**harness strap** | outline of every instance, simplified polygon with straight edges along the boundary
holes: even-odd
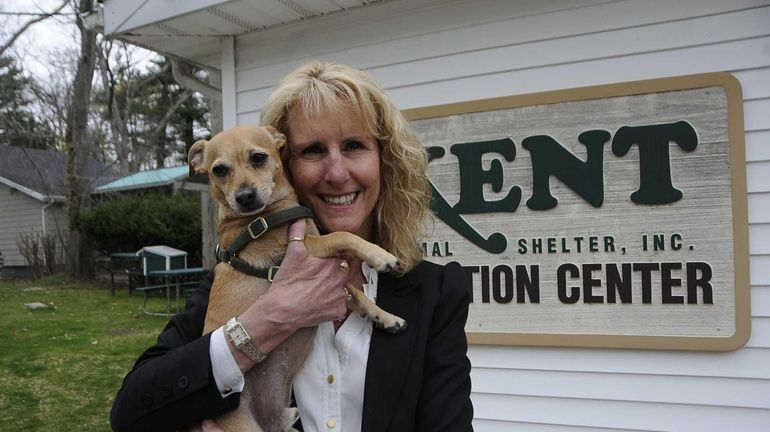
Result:
[[[237,254],[250,242],[257,239],[270,229],[283,224],[298,219],[315,217],[309,208],[303,206],[299,206],[277,212],[266,217],[258,217],[247,226],[243,233],[239,235],[227,249],[222,249],[219,244],[216,247],[216,256],[218,262],[226,262],[237,270],[248,275],[262,278],[272,281],[275,273],[279,267],[275,266],[271,266],[267,268],[258,268],[237,257]]]

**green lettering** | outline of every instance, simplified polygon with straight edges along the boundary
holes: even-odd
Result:
[[[635,143],[639,147],[640,185],[638,190],[631,194],[631,201],[640,204],[667,204],[675,202],[681,199],[683,195],[681,191],[675,188],[672,183],[669,150],[669,144],[672,140],[683,150],[689,152],[694,151],[698,144],[697,134],[693,127],[685,120],[672,123],[641,126],[622,126],[615,134],[612,144],[612,151],[617,156],[624,156]]]
[[[552,175],[557,177],[566,185],[594,207],[600,207],[603,203],[603,146],[611,137],[609,132],[602,130],[590,130],[580,134],[578,139],[587,149],[587,157],[585,163],[575,156],[550,136],[541,135],[525,138],[521,145],[531,153],[533,178],[533,190],[532,195],[526,202],[527,207],[534,210],[547,210],[556,207],[558,201],[550,193],[549,179]]]
[[[509,138],[495,140],[455,144],[449,150],[459,158],[460,185],[460,199],[454,207],[459,214],[499,212],[515,212],[521,200],[521,187],[513,186],[505,198],[495,201],[488,201],[484,199],[483,188],[484,184],[491,184],[493,192],[501,192],[503,183],[503,171],[501,162],[497,159],[492,159],[490,169],[485,170],[482,165],[482,155],[489,153],[496,153],[501,155],[509,162],[515,160],[516,150],[513,141]]]
[[[498,254],[506,250],[507,244],[507,239],[502,233],[493,233],[487,238],[485,238],[470,226],[460,215],[458,211],[451,206],[431,182],[432,197],[431,204],[431,208],[435,215],[452,229],[475,245],[488,252]],[[445,150],[441,147],[427,147],[430,161],[444,156]]]

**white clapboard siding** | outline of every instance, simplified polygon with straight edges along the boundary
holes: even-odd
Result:
[[[752,255],[750,258],[750,280],[752,285],[770,285],[770,255]],[[770,239],[764,238],[757,239],[752,239],[750,240],[760,242],[765,241],[770,241]]]
[[[763,1],[734,1],[729,7],[720,1],[636,2],[616,2],[563,0],[544,2],[532,1],[504,2],[490,0],[470,2],[455,2],[449,5],[436,1],[420,1],[398,2],[361,11],[341,29],[334,18],[301,26],[292,26],[243,38],[242,56],[238,59],[238,70],[246,72],[240,83],[245,91],[273,85],[270,73],[249,73],[249,69],[274,70],[277,65],[321,55],[325,58],[346,58],[346,63],[365,68],[412,63],[432,59],[444,59],[459,54],[546,42],[573,39],[577,36],[676,21],[680,18],[690,19],[739,10],[749,10],[767,4]],[[718,23],[707,21],[715,26],[708,31],[719,33]],[[516,58],[516,64],[536,57]],[[303,50],[297,50],[297,40],[301,40]],[[399,32],[394,36],[393,27],[398,26]],[[485,64],[497,59],[485,58]],[[431,71],[413,70],[419,74]],[[641,44],[634,42],[630,49]]]
[[[534,396],[638,402],[659,402],[679,404],[692,404],[714,406],[727,406],[732,405],[750,408],[770,409],[770,380],[756,380],[737,378],[678,376],[659,376],[634,373],[597,373],[479,368],[474,368],[472,375],[474,390],[479,393],[494,394],[529,395]],[[731,388],[735,394],[728,394],[712,391],[716,388]]]
[[[749,223],[759,223],[770,222],[770,192],[762,192],[760,193],[751,193],[748,195]]]
[[[554,425],[538,423],[529,423],[518,421],[503,421],[482,419],[476,418],[474,421],[474,426],[476,430],[482,430],[486,432],[508,432],[515,431],[538,432],[548,432],[581,431],[586,432],[590,431],[613,432],[636,432],[640,429],[633,429],[599,428],[593,427],[587,428],[574,426]]]
[[[640,75],[636,79],[658,75],[656,69],[661,68],[662,75],[666,75],[665,69],[696,68],[691,72],[704,71],[702,61],[693,62],[687,57],[701,57],[709,54],[700,52],[704,49],[723,49],[713,55],[722,57],[719,62],[726,66],[715,70],[730,70],[752,68],[767,65],[767,56],[762,55],[764,44],[753,40],[769,34],[770,7],[749,9],[733,13],[689,19],[687,23],[669,22],[596,32],[595,27],[580,25],[582,29],[590,28],[592,32],[571,38],[563,37],[551,38],[547,30],[539,30],[534,33],[545,39],[526,44],[516,43],[507,46],[467,51],[460,50],[442,55],[410,61],[393,61],[392,56],[380,57],[372,64],[355,64],[368,70],[388,89],[412,88],[469,77],[473,78],[556,66],[563,73],[562,65],[569,64],[573,67],[580,63],[603,63],[587,70],[592,80],[578,85],[604,84],[612,81],[615,70],[612,66],[615,61],[624,63],[629,56],[638,56]],[[286,53],[270,58],[270,52],[252,51],[245,47],[240,58],[253,59],[265,56],[266,68],[254,68],[238,72],[239,90],[238,111],[242,113],[258,108],[277,79],[308,57],[286,59]],[[550,88],[534,88],[528,91],[526,86],[543,86],[542,78],[519,82],[525,87],[513,94],[563,88],[564,76],[558,76]],[[351,51],[351,46],[328,55],[323,59],[352,63],[345,60],[358,60]],[[560,24],[564,21],[574,24],[569,10],[550,14]],[[691,53],[669,53],[668,58],[653,59],[647,54],[664,55],[669,51],[697,48]],[[417,49],[403,39],[399,39],[408,53]],[[480,33],[488,40],[495,40],[499,32]],[[680,37],[672,38],[664,36],[677,31],[683,33]],[[376,52],[377,47],[365,45],[366,52]],[[736,48],[733,43],[748,43],[752,46]],[[509,31],[515,33],[520,30],[512,23]],[[323,40],[324,36],[312,35],[313,40]],[[681,32],[682,26],[689,26],[691,31]],[[559,24],[539,28],[561,28]],[[259,78],[261,82],[251,82],[251,76]],[[754,50],[758,55],[742,55]],[[731,30],[740,34],[724,35]],[[460,99],[442,101],[436,103],[454,102]],[[622,76],[633,71],[626,69]],[[686,70],[675,74],[692,73]],[[383,60],[390,60],[391,64],[384,64]],[[533,37],[525,33],[521,37]],[[444,35],[450,44],[452,39]],[[422,56],[435,51],[431,49]]]
[[[744,97],[749,218],[752,333],[746,347],[730,352],[705,352],[535,347],[471,346],[468,353],[473,365],[474,428],[478,431],[770,431],[770,160],[770,0],[594,1],[590,0],[518,1],[479,0],[473,1],[410,0],[388,2],[345,13],[255,33],[236,40],[235,93],[230,100],[239,123],[258,123],[260,108],[280,78],[305,61],[317,59],[340,62],[367,70],[384,86],[397,106],[406,109],[485,98],[723,70],[734,74],[741,83]]]
[[[764,348],[770,348],[770,318],[759,317],[753,316],[751,322],[752,332],[749,340],[746,344],[745,347]],[[770,391],[766,396],[770,399]]]
[[[744,100],[750,100],[766,98],[770,97],[770,86],[766,83],[770,83],[770,69],[766,68],[760,68],[754,69],[734,71],[734,74],[739,80],[742,83]]]
[[[758,224],[750,223],[749,227],[750,249],[750,254],[763,255],[770,255],[770,243],[758,241],[760,239],[770,239],[770,223],[766,223]],[[753,239],[759,239],[756,241],[750,241]]]
[[[770,67],[766,48],[770,41],[770,36],[759,38],[727,42],[660,52],[651,52],[599,59],[589,59],[569,65],[568,83],[565,87],[565,65],[559,63],[527,68],[519,68],[514,59],[510,59],[513,70],[502,70],[487,74],[460,75],[454,78],[398,87],[387,87],[388,75],[377,68],[369,71],[373,76],[383,83],[395,104],[404,109],[514,94],[522,94],[618,82],[697,73],[763,67]],[[237,93],[237,108],[240,122],[257,122],[259,118],[258,109],[273,89],[267,88]],[[746,130],[766,130],[769,126],[761,127],[763,119],[750,111],[767,109],[768,102],[764,100],[747,101]],[[575,47],[567,45],[562,48],[568,51]],[[707,58],[711,61],[704,66],[703,58]]]
[[[770,129],[766,129],[761,130],[747,131],[745,139],[746,145],[746,157],[747,161],[765,161],[770,160]],[[770,72],[770,67],[766,69]],[[770,78],[769,77],[767,82],[770,82]]]
[[[41,203],[27,195],[11,188],[5,185],[0,185],[0,194],[2,194],[4,204],[0,210],[0,218],[3,219],[6,229],[0,230],[0,250],[4,257],[4,266],[21,266],[26,265],[24,258],[18,251],[16,243],[18,233],[29,233],[32,229],[39,230],[41,226],[41,212],[40,214]]]
[[[652,376],[684,376],[741,378],[766,380],[770,379],[770,350],[755,348],[744,348],[730,352],[694,352],[573,348],[504,347],[475,345],[470,347],[469,352],[474,367],[485,368],[516,369],[527,369],[549,371],[566,371],[596,373],[635,373]]]
[[[755,161],[751,162],[747,162],[746,168],[747,184],[747,190],[749,193],[760,192],[770,192],[770,166],[770,161]]]
[[[696,432],[755,431],[766,431],[770,420],[770,410],[729,406],[716,407],[693,404],[649,403],[632,403],[621,401],[510,395],[476,393],[473,398],[475,414],[476,418],[514,421],[539,424],[580,426],[595,430],[610,428],[650,431],[689,431]],[[528,430],[525,425],[521,430]],[[568,430],[582,430],[577,428]]]
[[[752,316],[757,317],[770,318],[770,286],[756,286],[752,288],[751,299]]]
[[[19,252],[16,242],[19,234],[42,233],[42,211],[43,203],[23,193],[4,185],[0,185],[0,194],[2,198],[3,205],[0,209],[0,217],[4,222],[6,228],[0,231],[0,251],[4,255],[4,266],[26,266],[27,264],[24,258]],[[68,219],[61,204],[46,207],[46,232],[51,233],[68,230]]]

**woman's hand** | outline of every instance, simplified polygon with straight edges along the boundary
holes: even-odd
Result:
[[[239,320],[247,330],[255,346],[267,354],[279,344],[300,328],[307,327],[345,317],[347,294],[344,288],[349,274],[341,268],[341,258],[318,258],[309,255],[303,241],[290,241],[282,264],[267,292],[261,296],[243,313],[239,316]],[[300,220],[293,223],[288,230],[288,238],[305,238],[306,221]],[[242,373],[253,367],[253,363],[244,355],[231,346],[231,351]]]
[[[283,261],[269,290],[261,299],[273,307],[276,313],[273,319],[296,329],[315,325],[343,317],[346,311],[346,293],[344,287],[349,274],[341,268],[341,258],[318,258],[309,255],[304,243],[299,241],[290,241]],[[306,223],[304,219],[292,224],[289,229],[289,238],[305,238]]]

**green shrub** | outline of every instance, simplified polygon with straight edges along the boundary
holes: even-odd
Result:
[[[120,199],[102,202],[83,214],[77,221],[80,230],[91,238],[96,248],[106,253],[123,252],[134,252],[145,246],[156,245],[165,245],[186,251],[188,255],[188,265],[199,264],[201,255],[201,239],[200,200],[198,194],[188,193],[180,193],[170,196],[160,193],[148,193],[121,197]]]

